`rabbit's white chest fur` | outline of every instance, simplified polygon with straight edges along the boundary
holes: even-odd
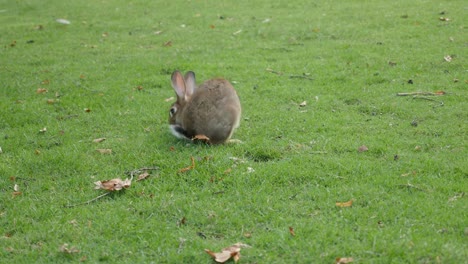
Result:
[[[169,127],[172,134],[176,137],[180,139],[189,139],[182,133],[184,132],[183,128],[176,124],[171,124]]]

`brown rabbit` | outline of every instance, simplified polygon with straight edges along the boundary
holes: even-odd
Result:
[[[226,142],[232,136],[234,129],[239,126],[241,113],[241,105],[237,93],[231,84],[226,79],[211,79],[196,87],[195,73],[191,71],[187,72],[184,78],[179,71],[175,71],[172,75],[172,85],[177,95],[177,101],[171,106],[169,119],[170,129],[173,135],[179,138],[188,139],[194,139],[195,137],[206,136],[209,143],[214,144],[218,144]]]

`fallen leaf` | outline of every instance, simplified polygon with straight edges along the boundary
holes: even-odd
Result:
[[[368,147],[364,145],[363,145],[358,148],[358,152],[364,152],[368,151]]]
[[[43,88],[38,88],[36,91],[37,94],[47,93],[49,91],[47,89]]]
[[[57,100],[53,99],[47,99],[46,103],[49,104],[56,104],[54,103],[58,102],[58,98]]]
[[[440,91],[435,91],[434,94],[437,95],[444,95],[447,93],[445,91],[439,90]]]
[[[69,221],[69,225],[70,224],[76,227],[78,225],[78,221],[76,219],[72,219],[74,220]]]
[[[149,173],[145,171],[145,172],[141,174],[137,177],[137,181],[141,181],[145,179],[151,175]]]
[[[256,171],[251,167],[247,167],[247,173],[252,173]]]
[[[401,177],[406,177],[412,175],[416,175],[417,174],[416,171],[412,171],[412,172],[401,174]]]
[[[444,60],[447,62],[451,62],[453,58],[449,55],[445,55],[447,56],[444,56]]]
[[[180,169],[178,172],[185,172],[191,170],[195,168],[195,161],[193,157],[191,157],[191,159],[192,165],[185,168]]]
[[[298,105],[301,107],[304,107],[308,104],[306,103],[308,102],[304,101]]]
[[[252,233],[251,232],[247,232],[243,234],[245,236],[243,237],[250,238],[252,237]]]
[[[112,154],[112,149],[97,149],[95,150],[101,154]]]
[[[289,227],[289,233],[293,236],[295,236],[295,233],[293,227]]]
[[[342,207],[351,207],[353,203],[353,199],[350,200],[346,202],[338,202],[334,203],[337,205],[335,206]]]
[[[167,98],[163,101],[168,102],[175,100],[174,99],[174,97],[170,97],[168,98]]]
[[[13,192],[12,195],[13,193],[13,197],[14,197],[18,196],[22,194],[22,192]]]
[[[98,181],[93,183],[97,186],[95,186],[95,189],[101,189],[109,191],[117,191],[128,188],[131,184],[131,180],[129,179],[121,180],[123,179],[117,178],[115,179],[113,179],[105,181]]]
[[[163,46],[168,47],[172,46],[172,41],[168,41],[164,43]]]
[[[450,21],[450,19],[446,17],[439,17],[439,20],[442,21],[446,22]]]
[[[107,38],[109,36],[108,32],[104,32],[103,34],[102,32],[102,36],[103,38]]]
[[[91,109],[89,108],[84,108],[84,111],[87,113],[91,112]]]
[[[217,253],[214,252],[208,249],[205,249],[205,252],[211,256],[216,262],[220,263],[224,263],[228,261],[228,260],[232,258],[236,263],[239,261],[240,257],[240,252],[241,248],[249,248],[250,246],[245,244],[239,243],[235,244],[221,250],[221,252]]]
[[[210,143],[210,138],[204,135],[195,135],[191,140],[193,141],[207,143],[207,144]]]
[[[68,25],[72,23],[68,20],[64,19],[56,19],[56,23],[57,22],[61,24]]]
[[[63,253],[71,254],[75,253],[79,253],[80,251],[74,247],[69,248],[69,245],[65,243],[61,247],[60,245],[59,251]]]
[[[43,133],[47,132],[47,128],[45,127],[41,129],[40,128],[39,133]]]
[[[94,139],[93,142],[96,143],[100,143],[106,140],[106,138],[96,138],[98,139]]]
[[[239,30],[237,31],[231,34],[236,35],[237,35],[241,33],[242,31],[243,30]]]
[[[13,192],[19,192],[19,188],[18,184],[14,184],[13,190],[15,191]]]
[[[183,218],[179,220],[178,224],[179,226],[187,224],[186,223],[186,218],[185,217],[181,217]]]
[[[335,264],[344,264],[353,262],[355,260],[351,257],[344,257],[342,258],[336,258]]]
[[[458,193],[454,196],[450,198],[449,197],[449,202],[453,202],[463,197],[464,197],[465,193],[463,192],[459,193]]]

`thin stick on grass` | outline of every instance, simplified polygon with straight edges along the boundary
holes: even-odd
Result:
[[[292,79],[294,78],[298,78],[310,80],[314,80],[313,78],[303,75],[291,75],[288,77]]]
[[[111,193],[112,192],[107,192],[105,193],[85,202],[79,203],[78,204],[66,205],[63,207],[70,208],[82,205],[86,205],[91,203]]]
[[[283,75],[283,73],[281,72],[279,72],[269,68],[267,68],[266,71],[279,75]]]
[[[177,172],[181,173],[186,172],[195,168],[195,161],[193,157],[191,157],[191,166],[184,168],[181,169]]]
[[[444,106],[444,102],[442,101],[436,100],[431,98],[420,96],[414,96],[413,99],[420,99],[424,100],[431,101],[439,103],[440,104],[432,107]]]
[[[397,93],[397,96],[414,96],[419,95],[434,96],[438,96],[443,95],[446,93],[443,91],[438,91],[436,92],[405,92]]]

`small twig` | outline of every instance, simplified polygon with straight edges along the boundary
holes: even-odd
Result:
[[[298,78],[310,80],[314,80],[314,79],[306,75],[289,75],[289,78]],[[276,71],[272,69],[268,68],[265,70],[268,72],[270,72],[280,76],[284,75],[284,73],[282,72]]]
[[[435,92],[407,92],[397,93],[397,96],[410,96],[419,95],[434,96],[438,96],[443,95],[446,93],[443,91],[437,91]]]
[[[195,161],[193,157],[191,157],[191,162],[192,162],[191,166],[184,168],[181,169],[177,172],[181,173],[191,170],[195,168]]]
[[[77,206],[90,204],[90,203],[95,201],[111,193],[112,192],[107,192],[103,194],[98,196],[98,197],[92,199],[82,203],[75,204],[69,205],[65,205],[64,207],[68,208],[75,207]]]
[[[269,68],[267,68],[266,71],[279,75],[283,75],[283,73],[281,72],[279,72]]]
[[[439,106],[444,106],[444,102],[442,101],[437,100],[430,98],[419,96],[413,96],[413,99],[421,99],[429,101],[431,101],[439,103],[438,107]]]
[[[290,75],[289,78],[300,78],[310,80],[314,80],[313,78],[303,75]]]

